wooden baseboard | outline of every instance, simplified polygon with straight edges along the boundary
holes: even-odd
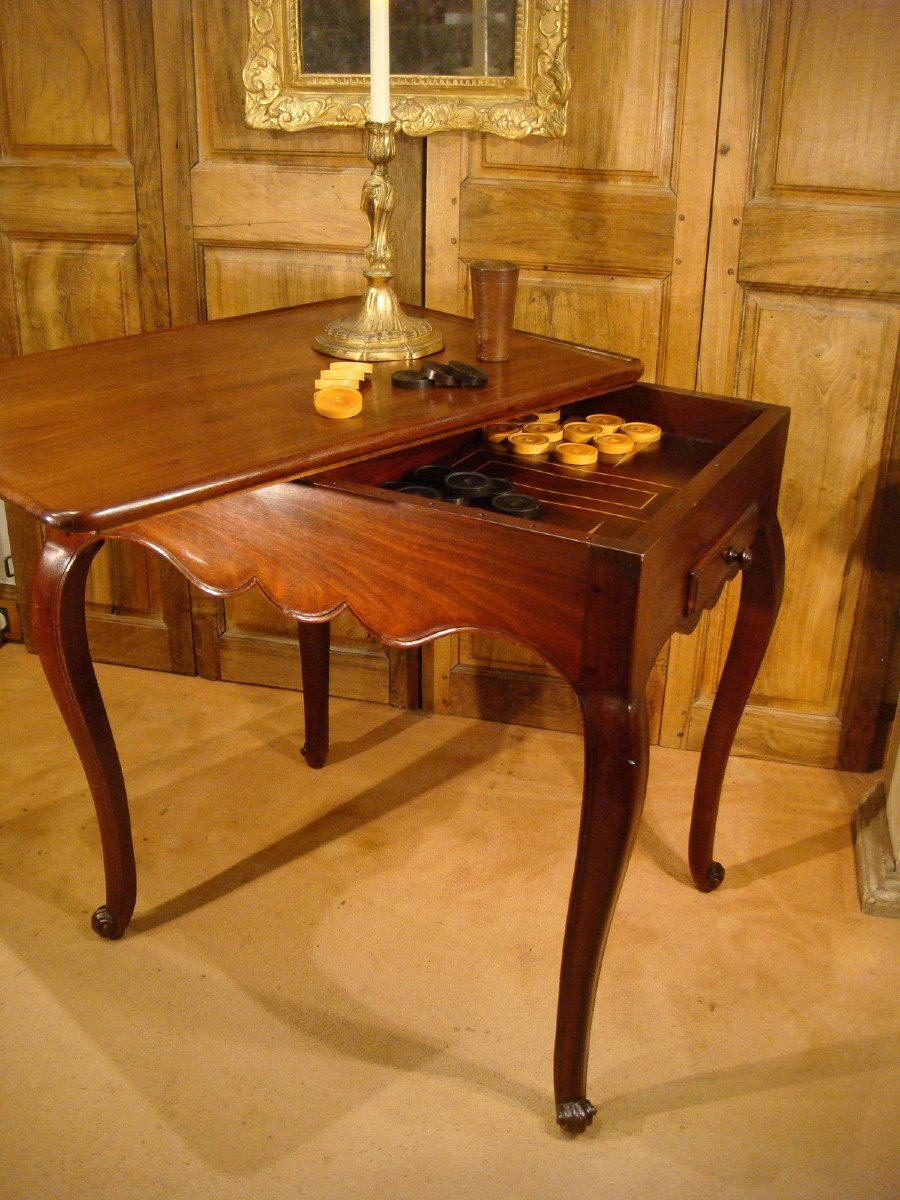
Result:
[[[425,658],[431,670],[444,672],[446,686],[442,686],[449,700],[445,707],[432,703],[433,710],[482,719],[582,734],[583,730],[581,709],[574,691],[562,676],[548,668],[546,672],[537,673],[524,669],[507,669],[474,664],[454,663],[437,649],[431,659]],[[659,740],[668,653],[667,648],[659,657],[650,674],[647,687],[650,744],[656,744]],[[437,699],[438,687],[433,685],[431,690],[425,689],[425,706],[429,708],[428,699]],[[446,647],[452,653],[451,639],[445,639]],[[423,665],[423,680],[428,676]]]
[[[87,614],[87,629],[91,656],[94,661],[164,671],[172,671],[172,661],[169,630],[164,623],[154,618],[126,617],[121,615]]]
[[[279,687],[300,692],[301,688],[299,648],[293,639],[255,635],[251,637],[225,633],[219,644],[219,659],[221,678],[229,681]],[[386,703],[390,702],[390,677],[388,657],[382,646],[366,645],[356,648],[332,645],[330,661],[330,695]]]
[[[573,690],[563,679],[545,675],[537,676],[521,671],[456,665],[450,673],[450,711],[455,715],[521,725],[580,733],[583,728],[579,705]]]
[[[732,753],[738,756],[755,757],[834,769],[837,764],[841,727],[837,718],[759,706],[748,705],[739,726]],[[684,737],[680,744],[682,748],[699,750],[702,745],[712,705],[710,701],[696,701],[691,707]]]
[[[879,782],[858,805],[853,817],[853,832],[856,857],[858,887],[861,907],[866,914],[900,918],[900,870],[892,848],[885,805],[885,792],[883,783]]]
[[[19,642],[23,640],[22,628],[15,585],[10,583],[1,583],[0,588],[0,606],[6,610],[8,624],[2,634],[3,640]]]
[[[178,670],[173,665],[170,631],[164,623],[152,618],[89,614],[87,618],[87,630],[91,657],[94,662],[187,674],[193,674],[192,670]],[[22,628],[18,624],[8,638],[12,641],[23,641]],[[25,642],[29,651],[35,653],[35,647]]]

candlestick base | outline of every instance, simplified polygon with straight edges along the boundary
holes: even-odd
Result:
[[[410,318],[404,313],[388,279],[372,281],[363,296],[358,312],[354,315],[331,322],[313,342],[313,348],[336,359],[367,362],[383,361],[403,358],[414,359],[437,353],[444,347],[443,339],[425,318]]]
[[[361,204],[370,226],[370,238],[365,253],[368,266],[363,273],[368,285],[356,315],[330,323],[313,343],[314,349],[338,359],[369,362],[422,357],[443,349],[443,339],[424,318],[410,318],[404,314],[391,284],[393,277],[393,254],[389,241],[388,232],[395,201],[395,189],[387,174],[387,166],[395,152],[395,122],[367,122],[365,126],[365,152],[374,169],[363,185]]]

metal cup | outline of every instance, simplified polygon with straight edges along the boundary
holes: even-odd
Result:
[[[469,265],[476,343],[476,356],[480,361],[495,362],[506,361],[509,357],[519,269],[517,264],[503,260],[476,260]]]

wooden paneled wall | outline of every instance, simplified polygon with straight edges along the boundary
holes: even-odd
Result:
[[[469,311],[465,263],[477,257],[510,257],[521,263],[517,316],[519,327],[635,355],[645,362],[645,379],[693,388],[700,333],[725,17],[725,5],[646,2],[572,5],[570,63],[575,82],[567,136],[562,141],[511,143],[486,138],[429,143],[427,303],[453,310]],[[435,691],[435,704],[444,711],[471,713],[504,712],[507,718],[577,729],[581,718],[569,689],[530,653],[496,639],[466,635],[435,650],[441,684]],[[668,666],[668,647],[662,654],[651,677],[650,704],[654,739],[661,724]]]
[[[513,257],[521,263],[518,326],[639,355],[651,381],[790,404],[793,417],[782,509],[790,559],[785,609],[738,739],[745,752],[865,767],[895,595],[871,544],[882,537],[896,407],[898,22],[892,0],[593,0],[571,0],[569,56],[574,83],[567,137],[555,142],[448,134],[402,144],[392,168],[402,205],[394,220],[401,296],[450,311],[468,310],[466,262],[478,256]],[[364,224],[358,200],[367,168],[358,131],[290,134],[244,128],[241,74],[248,30],[245,0],[17,0],[0,8],[0,353],[8,354],[360,291]],[[296,631],[254,592],[223,604],[188,590],[172,570],[119,550],[100,565],[92,582],[94,646],[99,656],[297,687]],[[570,689],[527,650],[481,635],[461,635],[425,649],[422,681],[426,699],[441,711],[578,728]],[[669,745],[696,746],[702,736],[738,597],[735,589],[691,639],[675,638],[659,659],[650,685],[654,735]],[[348,617],[336,622],[335,689],[343,694],[408,702],[416,694],[416,660],[384,651]],[[21,594],[40,539],[32,526],[11,514]]]
[[[195,65],[196,150],[190,169],[193,250],[196,255],[200,310],[209,319],[360,293],[367,227],[360,210],[361,186],[370,168],[363,155],[360,131],[312,130],[301,136],[245,128],[241,69],[247,46],[247,6],[228,0],[208,0],[194,5],[191,43]],[[214,677],[299,687],[299,665],[295,627],[254,590],[224,603],[195,597],[199,670]],[[346,613],[332,622],[333,655],[332,686],[336,694],[402,702],[413,698],[405,686],[405,654],[390,654]],[[422,144],[407,143],[396,163],[401,199],[395,219],[399,228],[419,225]],[[421,300],[421,257],[411,239],[414,254],[405,253],[398,287],[408,299]]]
[[[862,606],[872,575],[871,535],[898,538],[874,520],[894,458],[900,275],[900,142],[896,117],[900,100],[896,7],[888,3],[796,1],[770,5],[760,2],[731,5],[729,13],[698,387],[790,405],[792,420],[781,505],[789,565],[784,608],[738,738],[746,751],[827,764],[868,765],[847,736],[875,718],[881,682],[867,671],[854,672],[851,649],[866,620],[892,623],[893,613]],[[673,744],[700,745],[737,597],[732,595],[698,639],[699,646],[673,655],[671,718],[666,727]]]
[[[890,587],[874,587],[867,555],[889,469],[896,404],[895,364],[898,339],[898,40],[896,5],[818,0],[747,0],[729,5],[711,0],[610,0],[573,7],[570,46],[574,87],[568,136],[556,144],[513,144],[486,139],[429,144],[427,300],[438,307],[467,311],[465,262],[480,256],[511,257],[523,264],[516,319],[521,327],[638,354],[646,362],[646,379],[790,405],[794,415],[782,502],[789,566],[784,610],[737,741],[745,752],[826,764],[868,765],[862,748],[881,698],[872,645],[862,654],[867,622],[881,626],[881,654],[891,624]],[[444,711],[475,714],[501,710],[512,718],[577,728],[578,715],[564,686],[526,652],[492,638],[463,636],[435,650],[435,704]],[[725,604],[689,639],[677,637],[655,666],[650,706],[660,740],[669,745],[699,747],[724,657],[739,592],[736,584]]]
[[[0,318],[0,355],[27,353],[167,326],[170,319],[162,214],[160,157],[149,4],[116,0],[19,0],[0,6]],[[188,587],[171,567],[141,551],[119,545],[103,550],[89,579],[89,630],[95,655],[178,671],[194,671]],[[9,521],[19,594],[26,596],[41,537],[37,523],[10,509]],[[28,633],[28,608],[21,604],[21,617]]]

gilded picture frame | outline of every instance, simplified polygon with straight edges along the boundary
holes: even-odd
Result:
[[[405,134],[419,136],[454,130],[489,132],[516,140],[531,134],[558,138],[565,133],[570,84],[566,56],[568,0],[516,0],[514,64],[511,76],[405,75],[392,77],[391,114]],[[248,0],[250,34],[248,55],[243,72],[246,124],[253,128],[292,131],[318,127],[363,126],[368,118],[368,75],[304,74],[301,58],[302,0]]]

